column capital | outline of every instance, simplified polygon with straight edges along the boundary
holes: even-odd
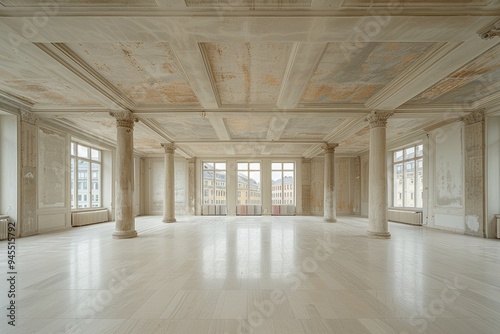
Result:
[[[322,149],[323,149],[325,153],[334,153],[335,149],[339,144],[337,143],[326,143],[322,145]]]
[[[381,127],[386,127],[388,118],[394,115],[394,111],[373,111],[372,113],[365,118],[365,120],[369,122],[369,124],[370,128]]]
[[[312,161],[312,159],[310,158],[302,158],[302,162],[303,164],[306,163],[311,163]]]
[[[165,152],[166,153],[168,153],[173,154],[174,153],[176,148],[178,148],[172,143],[163,143],[160,145],[164,148]]]
[[[126,111],[110,112],[109,113],[111,116],[115,118],[117,123],[117,127],[124,127],[132,129],[134,127],[134,123],[139,121],[139,119],[131,112],[127,110]]]
[[[33,113],[27,110],[21,110],[21,115],[20,113],[21,118],[21,122],[27,123],[32,125],[36,125],[39,123],[40,119],[40,118]]]
[[[196,161],[196,157],[192,157],[194,158],[188,158],[186,159],[188,163],[195,163]]]
[[[461,121],[466,125],[470,125],[482,122],[484,121],[484,110],[482,109],[480,110],[476,110],[464,116],[459,119]]]

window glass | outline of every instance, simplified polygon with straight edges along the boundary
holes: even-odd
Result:
[[[393,152],[394,165],[393,166],[393,207],[414,208],[423,208],[423,145],[419,144],[404,148],[404,149]]]

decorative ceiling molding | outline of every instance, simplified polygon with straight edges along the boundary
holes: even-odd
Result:
[[[500,37],[500,21],[498,22],[497,22],[485,31],[480,33],[479,34],[482,39],[491,39],[495,37]]]

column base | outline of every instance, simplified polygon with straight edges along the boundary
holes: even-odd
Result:
[[[137,237],[137,231],[135,230],[132,230],[128,231],[114,231],[112,237],[113,235],[113,239],[119,239],[132,238]]]
[[[371,238],[384,239],[390,239],[391,237],[391,236],[390,232],[377,232],[367,231],[367,236]]]
[[[336,223],[337,221],[337,219],[335,218],[324,218],[324,221],[330,223]]]
[[[163,218],[162,222],[167,223],[172,223],[176,222],[176,219],[172,217],[173,218]]]

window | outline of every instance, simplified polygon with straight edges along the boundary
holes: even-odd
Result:
[[[217,204],[224,205],[226,204],[226,162],[203,162],[202,166],[203,166],[203,201],[203,205],[213,205]]]
[[[71,205],[72,209],[98,207],[102,207],[101,198],[101,151],[87,146],[76,143],[71,143]]]
[[[295,163],[291,162],[272,162],[272,205],[291,204],[295,204],[295,195],[294,191],[295,187],[294,180]]]
[[[261,162],[241,162],[237,164],[238,184],[238,204],[242,204],[255,205],[261,204]]]
[[[393,189],[394,193],[393,198],[393,207],[414,208],[423,208],[423,145],[416,145],[393,152]]]

